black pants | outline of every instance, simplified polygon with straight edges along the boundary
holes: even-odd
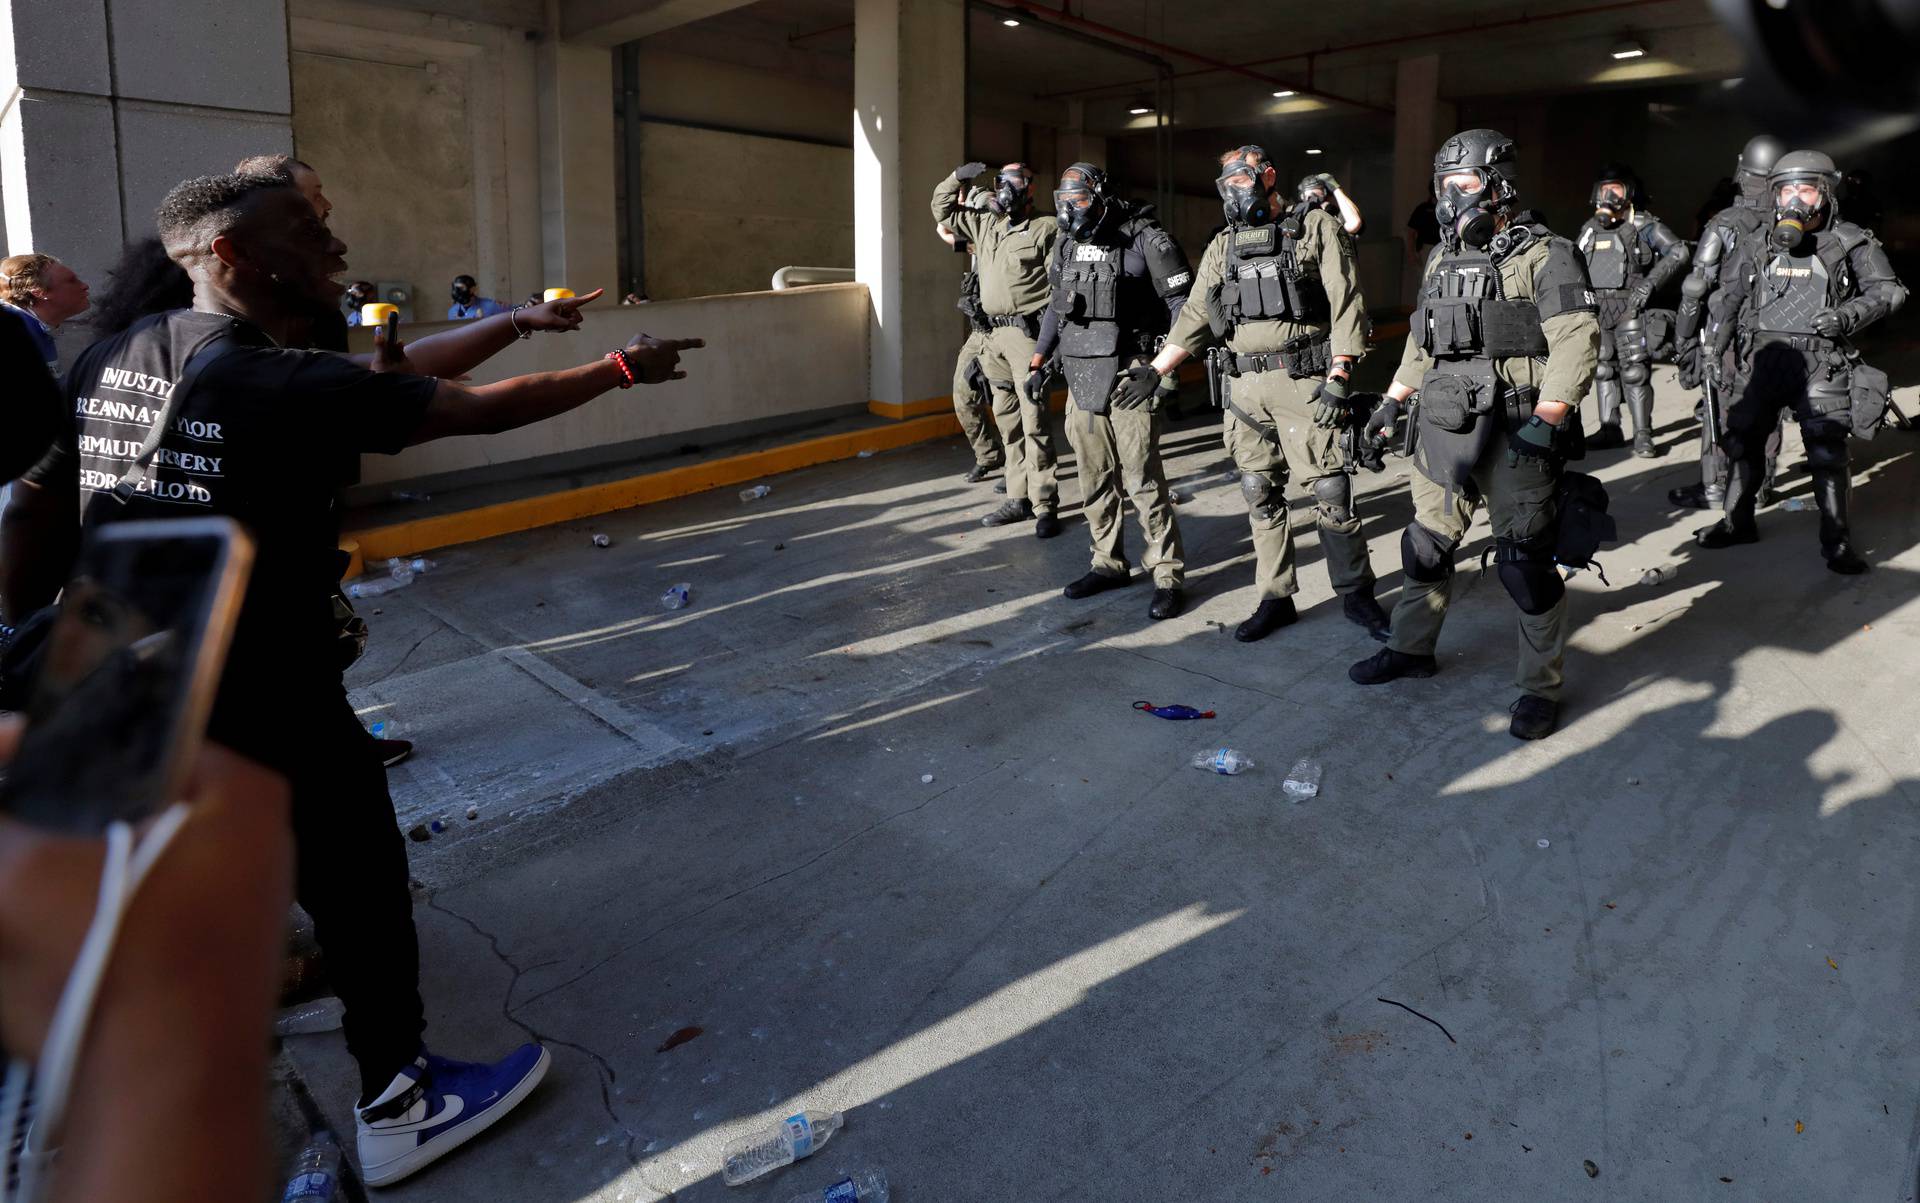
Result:
[[[271,732],[261,730],[257,716],[238,731],[234,724],[215,722],[213,736],[285,773],[291,786],[297,899],[314,920],[316,938],[324,954],[328,977],[344,1006],[343,1028],[349,1051],[360,1066],[364,1102],[377,1095],[421,1050],[425,1016],[418,986],[419,960],[405,849],[375,741],[360,724],[336,675],[315,701],[302,705],[281,704],[271,717]]]
[[[1800,423],[1809,469],[1816,473],[1846,473],[1849,469],[1850,415],[1846,407],[1848,375],[1842,368],[1836,377],[1826,354],[1777,343],[1760,346],[1747,359],[1729,391],[1724,445],[1729,460],[1750,467],[1750,481],[1758,485],[1771,454],[1778,454],[1781,411],[1786,410]],[[1751,514],[1754,495],[1745,497],[1747,515]]]

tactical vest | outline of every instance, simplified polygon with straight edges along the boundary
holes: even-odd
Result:
[[[1610,229],[1593,220],[1588,223],[1582,242],[1591,283],[1596,289],[1625,290],[1646,273],[1647,248],[1634,221],[1629,219]]]
[[[1052,300],[1059,317],[1060,349],[1062,355],[1077,357],[1102,357],[1116,354],[1121,334],[1120,295],[1124,248],[1090,244],[1064,242],[1063,262]]]
[[[1489,253],[1464,250],[1442,258],[1425,282],[1419,302],[1410,317],[1410,336],[1436,360],[1496,360],[1505,358],[1546,356],[1548,348],[1537,305],[1531,301],[1505,299],[1498,265]]]
[[[1297,260],[1298,224],[1293,220],[1254,227],[1233,227],[1228,232],[1228,251],[1223,273],[1222,306],[1231,325],[1249,321],[1287,320],[1300,323],[1324,323],[1331,319],[1331,305],[1318,275],[1309,275]]]
[[[1816,333],[1812,321],[1815,313],[1854,298],[1857,289],[1849,259],[1852,244],[1834,231],[1822,230],[1812,235],[1814,245],[1801,254],[1780,253],[1767,246],[1757,254],[1759,264],[1750,283],[1742,323],[1747,331],[1808,335]]]

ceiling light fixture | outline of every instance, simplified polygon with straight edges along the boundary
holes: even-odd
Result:
[[[1308,148],[1303,152],[1309,156],[1320,156],[1324,151],[1320,148]]]
[[[1144,95],[1133,98],[1127,111],[1132,115],[1137,116],[1153,113],[1155,109],[1153,101]]]
[[[1010,17],[1003,19],[1002,24],[1007,27],[1011,28],[1020,26],[1020,21]]]
[[[1272,93],[1273,98],[1280,99],[1293,97],[1297,94],[1294,90],[1279,90]]]
[[[1647,54],[1647,49],[1642,43],[1630,37],[1617,44],[1610,52],[1612,59],[1622,61],[1642,57]]]

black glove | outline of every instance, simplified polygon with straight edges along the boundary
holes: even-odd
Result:
[[[1146,404],[1153,399],[1160,388],[1160,375],[1148,365],[1142,364],[1126,369],[1117,379],[1110,399],[1113,407],[1120,409],[1134,409]]]
[[[1643,310],[1650,300],[1653,293],[1653,285],[1651,280],[1643,278],[1633,285],[1628,295],[1626,305],[1628,314],[1637,314]]]
[[[1051,364],[1043,363],[1041,367],[1033,370],[1025,382],[1024,389],[1025,396],[1030,403],[1043,406],[1047,404],[1050,380],[1053,373]]]
[[[1851,324],[1845,311],[1828,308],[1813,314],[1812,323],[1815,329],[1821,336],[1831,339],[1845,338],[1851,331]]]
[[[1396,429],[1401,410],[1401,403],[1390,396],[1382,395],[1379,402],[1367,419],[1361,431],[1367,439],[1382,442],[1390,442]]]
[[[1702,383],[1702,346],[1697,340],[1681,341],[1675,350],[1674,359],[1680,384],[1687,389],[1698,389]]]
[[[976,161],[964,164],[954,170],[955,179],[963,183],[970,181],[984,173],[987,169],[984,163]]]
[[[1351,412],[1349,404],[1350,391],[1348,381],[1343,377],[1329,376],[1316,387],[1310,399],[1316,403],[1312,417],[1315,426],[1324,429],[1337,429],[1347,424]]]
[[[1528,419],[1524,425],[1509,436],[1509,467],[1517,466],[1522,456],[1543,461],[1551,459],[1558,429],[1536,414]]]

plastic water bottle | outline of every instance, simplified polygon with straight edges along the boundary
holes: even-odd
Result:
[[[388,560],[389,575],[391,579],[402,584],[409,583],[415,574],[410,561],[399,557],[393,557]]]
[[[1194,754],[1190,762],[1194,768],[1226,775],[1236,775],[1253,766],[1253,760],[1237,750],[1226,748],[1200,750]]]
[[[1302,758],[1296,762],[1282,783],[1283,792],[1295,803],[1304,802],[1318,795],[1323,770],[1319,762],[1308,758]]]
[[[307,1147],[298,1154],[293,1165],[293,1171],[282,1198],[282,1203],[332,1203],[336,1188],[341,1152],[331,1132],[323,1129],[315,1134]]]
[[[337,997],[329,996],[280,1011],[274,1026],[275,1034],[281,1037],[329,1032],[341,1029],[344,1006]]]
[[[682,609],[688,605],[690,598],[690,583],[678,583],[669,588],[661,597],[661,603],[664,609],[671,610]]]
[[[723,1178],[727,1185],[739,1185],[817,1152],[844,1124],[843,1114],[808,1111],[791,1116],[776,1128],[737,1139],[727,1145],[723,1153]]]
[[[346,592],[350,599],[358,600],[376,597],[394,591],[411,583],[412,578],[411,574],[401,577],[390,574],[388,577],[357,581],[347,586]]]
[[[398,725],[393,719],[382,719],[369,724],[369,732],[376,740],[397,738]]]
[[[768,495],[772,490],[770,485],[762,484],[741,491],[738,496],[743,504],[752,502]]]
[[[888,1203],[890,1196],[889,1187],[884,1171],[870,1170],[841,1180],[820,1191],[811,1191],[792,1196],[788,1203]]]

